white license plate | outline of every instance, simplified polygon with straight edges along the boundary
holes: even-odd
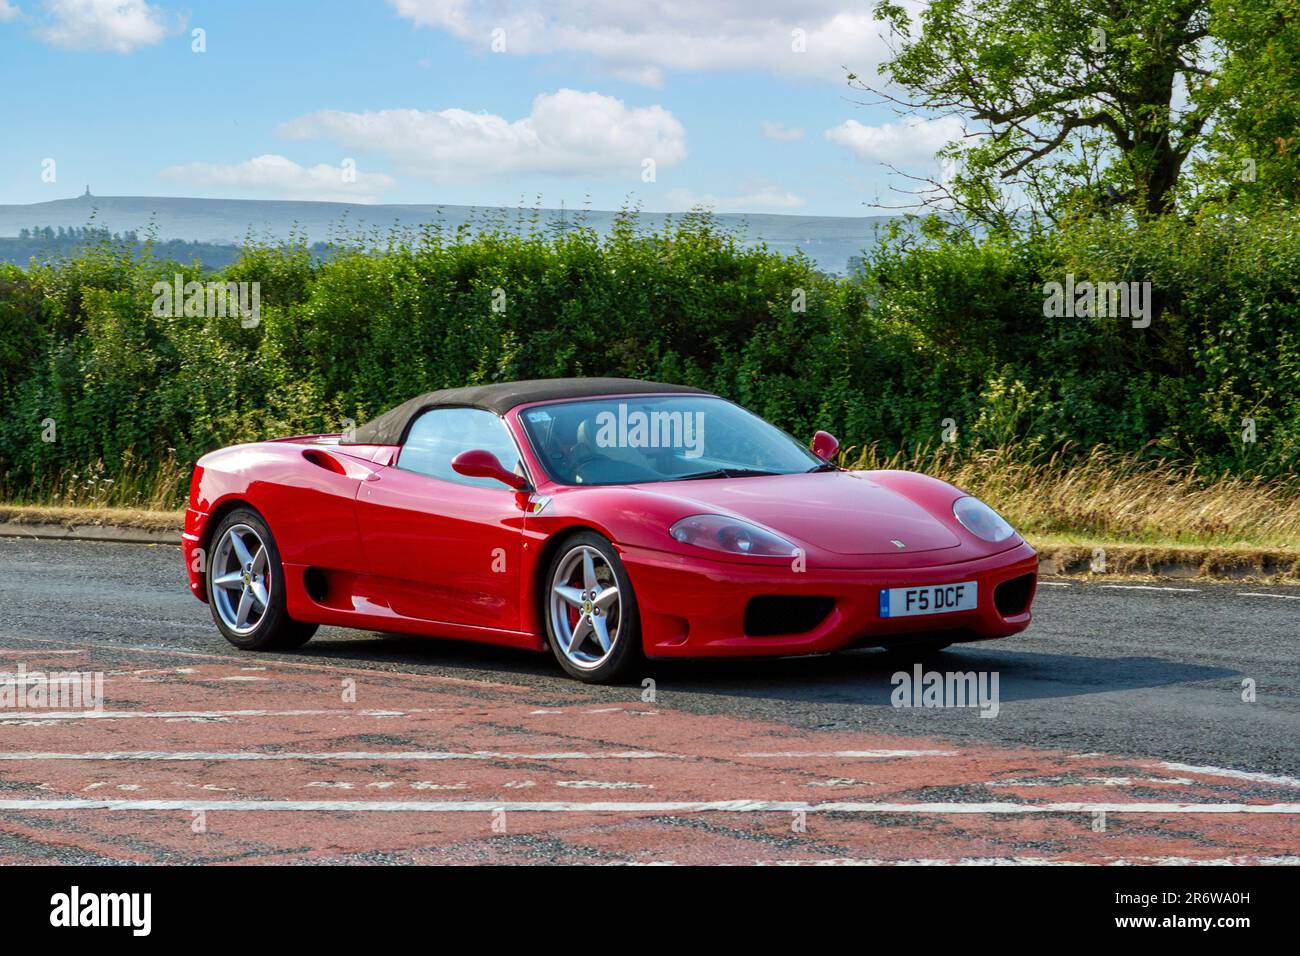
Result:
[[[919,587],[882,589],[880,593],[880,617],[884,618],[975,610],[978,605],[977,581]]]

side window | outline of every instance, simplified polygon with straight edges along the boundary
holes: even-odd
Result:
[[[454,472],[450,463],[460,453],[469,450],[484,449],[493,453],[507,470],[517,470],[520,466],[517,448],[504,422],[496,415],[486,410],[469,408],[442,408],[425,411],[412,425],[397,462],[399,468],[457,483],[504,490],[506,486],[494,479],[468,477]]]

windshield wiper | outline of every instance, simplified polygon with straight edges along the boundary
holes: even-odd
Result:
[[[760,476],[773,476],[781,473],[763,470],[740,468],[720,468],[712,470],[677,476],[667,480],[677,481],[682,480],[725,478]]]
[[[824,462],[807,470],[803,473],[816,473],[830,471],[839,471],[838,467],[832,463],[828,462]]]

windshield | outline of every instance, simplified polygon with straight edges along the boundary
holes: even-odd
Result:
[[[783,431],[730,402],[711,396],[673,395],[669,396],[632,396],[547,404],[522,412],[519,418],[536,453],[552,479],[563,484],[602,485],[682,480],[694,477],[740,477],[757,474],[791,474],[813,470],[823,463]]]

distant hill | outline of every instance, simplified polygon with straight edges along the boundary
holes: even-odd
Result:
[[[159,240],[212,245],[233,245],[252,235],[258,238],[283,239],[295,231],[314,243],[375,231],[382,235],[394,226],[407,228],[440,222],[449,230],[506,215],[509,222],[533,215],[532,209],[447,205],[368,205],[348,203],[155,197],[84,196],[23,205],[0,205],[0,237],[18,238],[21,229],[93,227],[115,233],[147,233],[152,226]],[[757,213],[741,214],[715,214],[720,224],[738,230],[748,242],[762,241],[779,253],[805,252],[824,272],[847,273],[850,260],[872,244],[877,230],[892,216],[830,217]],[[541,225],[551,227],[583,221],[601,234],[609,230],[617,213],[609,210],[536,210]],[[664,221],[665,213],[641,213],[643,227],[656,230]],[[26,262],[12,257],[13,243],[0,243],[0,260]],[[220,256],[213,253],[202,260],[215,267]]]
[[[82,249],[107,242],[115,248],[132,248],[139,252],[146,242],[136,232],[112,233],[106,229],[86,227],[47,227],[23,227],[17,238],[0,236],[0,263],[11,263],[25,266],[33,259],[43,262],[74,256]],[[218,270],[234,262],[240,255],[239,247],[229,243],[208,243],[171,239],[152,242],[152,254],[155,259],[186,263],[197,260],[209,269]],[[325,256],[330,251],[323,243],[312,246],[316,255]]]

